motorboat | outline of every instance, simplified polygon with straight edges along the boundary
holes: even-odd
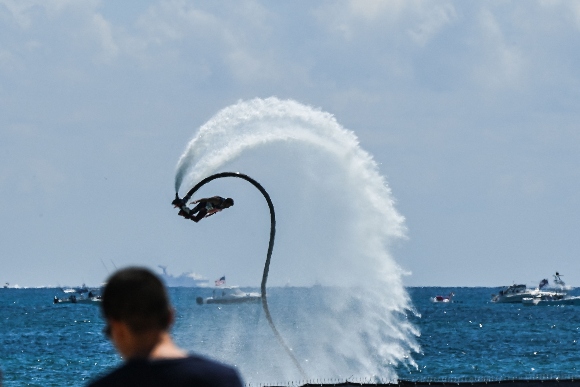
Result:
[[[101,296],[94,296],[90,297],[83,297],[79,299],[77,299],[76,303],[85,304],[99,305],[102,301],[102,300]]]
[[[521,303],[527,306],[549,306],[572,305],[580,305],[580,296],[573,296],[559,295],[554,297],[546,296],[542,296],[530,298],[523,298]]]
[[[89,291],[88,287],[84,284],[83,285],[79,287],[69,288],[60,288],[62,292],[67,293],[77,293],[79,294],[88,293]]]
[[[70,295],[60,298],[58,296],[54,296],[53,301],[54,304],[72,303],[75,304],[93,304],[98,305],[102,300],[99,290],[86,290],[89,292],[85,294],[84,288],[81,292],[70,294],[70,292],[66,292],[65,289],[61,289],[66,293]]]
[[[431,298],[431,301],[434,302],[438,302],[447,303],[452,302],[452,297],[453,299],[454,293],[452,292],[447,295],[448,296],[436,295],[436,296]]]
[[[534,289],[528,289],[526,285],[522,284],[515,284],[505,287],[496,294],[492,294],[492,297],[491,301],[495,303],[516,303],[521,302],[523,298],[530,298],[534,297]]]
[[[557,297],[560,295],[564,295],[564,293],[555,292],[551,291],[545,291],[538,288],[533,289],[527,288],[527,286],[523,284],[515,284],[505,287],[497,294],[492,294],[492,298],[491,301],[495,303],[521,303],[524,298],[549,297]]]
[[[73,294],[69,296],[62,298],[54,297],[53,302],[55,304],[71,303],[74,304],[91,304],[98,305],[102,301],[101,296],[90,296],[92,297],[84,296],[78,296]]]
[[[580,296],[569,296],[566,291],[566,290],[570,289],[561,278],[563,276],[557,271],[553,277],[554,288],[558,290],[547,292],[540,292],[530,297],[523,297],[521,303],[527,306],[549,306],[572,305],[580,305]],[[547,279],[543,279],[540,283],[539,289],[550,286]]]
[[[57,296],[54,297],[53,302],[54,304],[73,303],[77,303],[77,298],[74,294],[67,297],[62,298],[58,298]]]
[[[218,287],[213,290],[213,296],[205,298],[199,297],[195,298],[198,305],[206,304],[226,304],[243,303],[260,302],[261,298],[260,293],[254,292],[243,292],[239,287],[235,286],[230,286],[226,287]]]

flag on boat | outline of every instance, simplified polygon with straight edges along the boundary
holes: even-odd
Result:
[[[223,276],[217,280],[215,280],[215,286],[220,286],[225,284],[225,276]]]

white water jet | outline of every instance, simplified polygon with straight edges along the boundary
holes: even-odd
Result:
[[[391,192],[371,155],[360,148],[356,135],[340,126],[332,115],[291,100],[271,98],[239,102],[222,110],[200,128],[179,160],[175,181],[176,193],[187,182],[186,191],[202,179],[214,173],[235,170],[257,154],[265,159],[249,163],[250,170],[238,170],[259,181],[272,196],[278,220],[277,233],[269,279],[301,284],[317,282],[325,286],[318,300],[319,308],[292,310],[296,325],[278,327],[310,378],[375,378],[383,380],[396,380],[395,366],[402,363],[413,364],[410,354],[419,351],[415,338],[418,330],[404,317],[412,308],[409,297],[402,283],[403,272],[390,255],[388,248],[392,243],[405,237],[404,219],[396,210]],[[264,383],[297,380],[300,376],[276,343],[263,343],[263,339],[243,337],[253,333],[233,321],[229,328],[215,344],[223,361],[238,364],[248,383]],[[246,354],[227,343],[245,341]],[[337,292],[328,291],[328,287],[341,287]]]

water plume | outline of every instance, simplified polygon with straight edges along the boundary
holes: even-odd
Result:
[[[279,230],[272,260],[278,265],[270,270],[271,280],[313,287],[305,288],[280,288],[292,293],[291,297],[282,293],[270,297],[272,315],[282,333],[310,378],[372,378],[383,381],[396,379],[395,366],[402,364],[414,364],[410,355],[419,349],[414,337],[419,333],[405,317],[413,307],[402,283],[403,272],[390,255],[389,245],[405,237],[404,219],[396,210],[391,192],[371,155],[360,148],[356,135],[340,125],[332,115],[291,100],[272,98],[239,102],[222,110],[200,128],[179,160],[175,180],[176,193],[186,183],[188,189],[200,180],[225,168],[244,166],[253,170],[239,169],[259,181],[269,191],[276,208]],[[211,346],[220,348],[219,357],[224,361],[238,365],[248,383],[272,383],[295,380],[300,376],[282,351],[263,329],[263,323],[258,320],[249,330],[244,318],[237,319],[232,315],[222,334]]]

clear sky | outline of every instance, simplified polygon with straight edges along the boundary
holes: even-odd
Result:
[[[333,114],[339,124],[357,135],[361,148],[373,156],[392,193],[398,213],[405,217],[406,237],[391,247],[391,255],[406,274],[404,283],[411,286],[498,286],[515,282],[533,284],[559,270],[569,285],[580,286],[580,1],[311,1],[144,1],[0,0],[0,281],[25,286],[99,284],[115,266],[164,264],[174,274],[192,270],[212,281],[224,274],[240,286],[260,284],[212,255],[212,238],[225,228],[232,241],[230,249],[244,250],[226,212],[197,225],[179,218],[171,206],[177,161],[196,131],[222,109],[245,99],[276,97],[290,100]],[[275,163],[275,151],[258,154],[252,162],[258,171]],[[299,279],[275,277],[273,284],[300,283]]]

